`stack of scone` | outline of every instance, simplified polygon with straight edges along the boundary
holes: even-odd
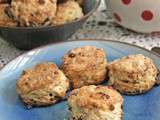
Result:
[[[103,49],[97,48],[93,46],[82,46],[84,47],[75,48],[69,51],[64,55],[62,59],[61,70],[53,63],[43,63],[35,65],[34,67],[24,71],[21,76],[17,82],[17,92],[23,102],[29,106],[39,106],[50,105],[62,100],[65,98],[67,90],[70,83],[70,90],[72,90],[68,99],[68,105],[70,113],[69,120],[122,120],[122,104],[123,100],[121,94],[119,93],[132,95],[139,94],[149,91],[156,83],[157,71],[156,67],[151,59],[140,54],[126,56],[112,62],[107,63],[106,55]],[[111,86],[94,86],[106,81]],[[116,92],[117,89],[120,93]],[[109,78],[108,80],[105,78]]]
[[[34,27],[41,26],[58,25],[67,23],[80,18],[83,16],[83,11],[80,4],[78,3],[81,1],[69,0],[59,0],[62,2],[58,2],[57,0],[11,0],[11,2],[7,4],[8,3],[0,3],[0,26],[12,27],[17,26]]]

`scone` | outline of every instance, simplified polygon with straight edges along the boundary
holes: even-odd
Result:
[[[101,83],[105,78],[106,74],[106,69],[107,61],[105,55],[105,51],[104,53],[103,49],[99,49],[93,46],[82,46],[84,47],[76,48],[75,48],[71,50],[63,56],[61,68],[64,73],[69,79],[71,84],[71,88],[75,89],[86,85],[93,85]]]
[[[73,0],[68,0],[68,1],[58,4],[57,8],[57,12],[55,17],[53,18],[52,23],[54,25],[59,25],[64,24],[68,22],[70,22],[77,19],[81,18],[83,16],[83,12],[82,9],[78,3]]]
[[[108,68],[109,74],[109,82],[108,80],[109,85],[113,85],[114,88],[118,90],[122,93],[127,94],[138,94],[143,93],[151,89],[155,84],[156,83],[157,69],[152,60],[151,59],[140,54],[136,55],[131,55],[114,61],[109,64],[107,68]]]
[[[0,4],[0,26],[3,27],[13,27],[17,26],[17,22],[13,20],[10,18],[9,17],[7,13],[7,10],[9,6],[8,4]]]
[[[57,6],[57,0],[12,0],[11,5],[10,11],[15,20],[19,21],[21,27],[22,26],[45,26],[51,24],[52,19],[55,15]]]
[[[66,92],[69,86],[69,83],[67,79],[63,73],[59,70],[55,64],[51,63],[40,63],[42,64],[38,64],[32,68],[24,71],[20,77],[17,81],[16,86],[17,92],[20,97],[24,103],[28,106],[41,106],[50,105],[55,103],[64,98],[66,94]]]
[[[92,85],[90,86],[85,86],[81,88],[73,90],[71,93],[71,94],[68,99],[68,104],[70,113],[69,120],[121,120],[122,118],[122,104],[123,100],[121,95],[116,91],[109,87],[105,86],[96,86]]]

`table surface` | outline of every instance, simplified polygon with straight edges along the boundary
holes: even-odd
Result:
[[[111,18],[109,13],[106,9],[104,2],[103,0],[100,7],[92,16],[91,16],[83,26],[82,28],[78,30],[75,34],[70,37],[69,40],[84,39],[107,39],[125,42],[127,43],[131,43],[145,48],[148,49],[150,49],[155,46],[160,47],[160,40],[159,36],[153,36],[146,34],[137,33],[133,32],[121,27],[113,22],[112,18]],[[25,52],[17,49],[13,46],[10,44],[9,44],[2,39],[0,37],[0,69],[10,61],[19,55]]]

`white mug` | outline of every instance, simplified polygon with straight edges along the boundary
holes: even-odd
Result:
[[[160,0],[106,0],[106,5],[108,10],[109,9],[110,10],[115,21],[115,22],[124,27],[137,32],[148,33],[156,33],[160,32]]]

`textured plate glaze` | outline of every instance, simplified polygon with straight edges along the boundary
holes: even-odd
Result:
[[[36,108],[29,110],[26,109],[19,99],[16,93],[15,88],[16,79],[19,77],[23,69],[30,67],[35,64],[46,61],[52,61],[59,65],[60,65],[62,55],[72,48],[87,45],[92,45],[104,49],[107,55],[109,62],[120,57],[125,56],[131,54],[136,54],[140,53],[145,55],[153,59],[158,68],[160,69],[160,58],[159,56],[141,48],[127,44],[111,41],[100,41],[77,41],[65,42],[51,45],[33,50],[27,53],[20,56],[11,62],[3,68],[0,72],[0,120],[67,120],[68,115],[66,102],[62,102],[58,104],[47,107],[40,108]],[[155,87],[147,93],[142,95],[132,96],[123,96],[124,100],[123,111],[123,120],[160,120],[160,87]]]

